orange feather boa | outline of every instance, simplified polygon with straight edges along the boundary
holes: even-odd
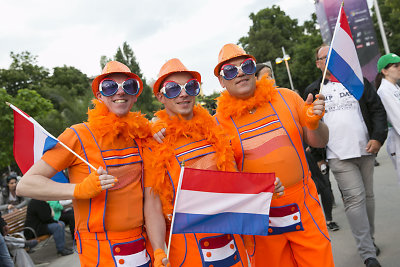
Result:
[[[88,110],[88,121],[90,129],[91,129],[96,137],[101,139],[106,144],[113,144],[116,137],[117,138],[123,138],[127,141],[137,138],[145,138],[151,135],[151,126],[147,119],[139,112],[129,112],[126,116],[120,117],[109,111],[106,105],[102,102],[96,99],[92,101],[96,108]]]
[[[151,147],[153,152],[152,156],[151,169],[146,170],[153,181],[152,189],[160,196],[163,207],[164,215],[167,219],[169,214],[172,214],[173,208],[173,188],[166,171],[171,168],[176,160],[174,156],[174,146],[179,138],[186,138],[194,140],[205,140],[212,145],[216,152],[215,158],[218,170],[225,171],[236,171],[236,167],[234,161],[234,155],[230,145],[230,142],[226,134],[216,122],[214,118],[209,114],[207,110],[198,105],[193,108],[193,118],[190,120],[185,120],[180,116],[169,116],[165,110],[159,111],[154,115],[160,119],[154,125],[153,129],[166,128],[166,133],[162,145],[150,139]]]
[[[268,77],[263,75],[262,79],[256,82],[256,89],[253,96],[249,98],[245,99],[239,99],[233,96],[231,96],[227,90],[223,91],[217,99],[217,113],[226,118],[232,117],[236,118],[258,107],[263,105],[271,100],[274,94],[277,93],[277,88],[274,84],[274,80],[266,78]]]

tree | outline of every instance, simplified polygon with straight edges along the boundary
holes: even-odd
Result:
[[[207,96],[205,95],[201,95],[197,96],[197,102],[200,103],[203,107],[207,109],[210,114],[213,115],[216,113],[217,104],[216,103],[216,98],[220,96],[220,95],[221,94],[216,92],[212,94]]]
[[[314,13],[310,21],[306,21],[303,26],[299,26],[297,19],[292,19],[288,16],[279,7],[274,5],[273,7],[260,10],[257,14],[251,13],[250,18],[253,23],[249,31],[247,36],[240,38],[239,43],[243,46],[246,51],[255,56],[258,62],[264,62],[269,61],[274,62],[277,57],[283,57],[282,48],[285,47],[285,52],[291,56],[289,63],[290,69],[292,75],[294,87],[302,92],[306,86],[314,80],[317,72],[315,67],[314,50],[322,41],[319,31],[315,28],[316,22],[316,17]],[[288,75],[285,64],[275,65],[274,72],[277,86],[290,88]]]
[[[122,46],[118,48],[116,53],[114,56],[114,60],[118,61],[128,66],[131,71],[140,77],[143,82],[143,89],[142,93],[133,108],[134,110],[139,111],[145,114],[148,118],[152,117],[154,112],[160,109],[161,105],[156,99],[153,94],[152,87],[151,89],[144,78],[139,65],[132,49],[125,41]],[[100,63],[103,69],[105,65],[110,59],[105,56],[101,56]]]
[[[59,116],[62,122],[57,128],[61,127],[61,129],[55,130],[59,133],[69,126],[73,124],[79,123],[87,119],[86,114],[92,98],[93,100],[93,95],[90,84],[90,80],[87,76],[79,70],[73,67],[64,65],[63,67],[55,67],[53,70],[53,74],[45,80],[42,92],[43,96],[51,100],[55,108],[59,112]]]
[[[9,69],[0,69],[0,88],[5,88],[8,93],[15,96],[20,89],[32,89],[40,91],[41,83],[44,79],[48,77],[49,71],[45,68],[37,65],[37,57],[30,54],[31,53],[26,51],[19,54],[12,53],[11,51],[10,56],[12,58],[12,62]]]
[[[389,52],[400,53],[400,0],[378,0],[379,8],[383,22],[385,32],[390,50]],[[385,54],[384,47],[382,41],[380,37],[380,31],[379,26],[377,22],[376,12],[374,7],[372,8],[373,14],[372,19],[373,19],[375,31],[376,31],[381,54]]]
[[[93,97],[88,77],[76,68],[66,66],[53,68],[52,75],[46,68],[37,65],[37,57],[32,55],[28,52],[23,52],[20,54],[15,54],[11,51],[12,62],[9,69],[0,69],[0,103],[7,101],[12,103],[33,117],[47,130],[55,136],[59,135],[65,128],[73,124],[86,120],[86,114],[90,101]],[[0,109],[4,115],[0,119],[1,126],[0,133],[2,137],[0,141],[0,168],[10,164],[16,168],[12,153],[13,133],[13,119],[11,109],[5,106],[0,104]]]

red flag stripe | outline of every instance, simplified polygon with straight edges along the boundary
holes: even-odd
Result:
[[[347,18],[347,17],[343,8],[342,6],[340,17],[341,15],[340,20],[340,25],[343,30],[349,35],[351,39],[353,39],[352,36],[349,24]]]
[[[233,172],[226,172],[185,168],[182,183],[181,190],[187,190],[220,193],[228,193],[251,194],[257,194],[261,192],[273,192],[274,189],[275,173],[255,173]]]
[[[23,174],[30,169],[29,168],[33,165],[34,161],[34,153],[33,149],[34,139],[34,128],[33,124],[17,112],[14,109],[14,143],[13,145],[14,157]]]

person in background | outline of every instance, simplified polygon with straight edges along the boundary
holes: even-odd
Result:
[[[326,99],[326,113],[322,120],[329,126],[329,140],[326,151],[326,156],[330,168],[341,192],[346,214],[348,220],[361,257],[367,267],[377,267],[381,266],[376,257],[381,252],[374,242],[375,224],[375,200],[373,186],[374,163],[375,157],[387,136],[387,120],[385,110],[375,90],[365,77],[362,97],[358,100],[327,70],[326,75],[326,80],[322,82],[322,76],[307,87],[305,91],[306,96],[310,94],[316,96],[322,93]],[[326,60],[330,46],[322,45],[316,49],[316,66],[324,73],[326,65]],[[324,159],[315,159],[319,161]]]
[[[28,199],[27,201],[24,197],[16,195],[16,189],[18,181],[17,179],[17,175],[15,174],[10,174],[6,179],[7,184],[6,185],[6,186],[2,191],[0,195],[0,211],[3,213],[7,213],[11,212],[16,209],[20,209],[28,204]]]
[[[387,151],[394,165],[397,175],[398,181],[400,184],[400,88],[398,84],[400,80],[400,56],[390,53],[383,56],[377,62],[378,73],[375,80],[375,85],[377,89],[377,92],[385,108],[387,114],[389,125],[387,144]]]
[[[64,222],[64,224],[69,226],[69,228],[72,238],[73,241],[74,239],[74,234],[75,224],[73,208],[72,207],[64,208],[65,205],[69,205],[73,202],[70,200],[64,200],[62,201],[47,201],[51,208],[54,214],[52,218],[56,221],[60,221]]]
[[[26,241],[24,238],[11,236],[9,233],[10,229],[4,219],[0,216],[0,266],[2,267],[15,266],[10,256],[10,253],[13,258],[17,267],[34,267],[35,265],[30,257],[27,253],[38,244],[38,240],[30,240]],[[12,264],[10,266],[10,259]],[[3,247],[5,243],[5,248]]]
[[[256,70],[255,74],[257,78],[257,80],[259,80],[265,75],[267,75],[267,79],[268,78],[272,79],[272,71],[270,67],[264,63],[257,63],[256,66]]]
[[[9,252],[5,241],[3,235],[5,235],[7,232],[7,225],[3,218],[2,218],[0,214],[0,233],[1,231],[0,238],[0,266],[5,267],[14,267],[14,264]]]
[[[47,235],[53,235],[58,255],[64,256],[72,254],[73,252],[72,250],[65,247],[65,225],[63,222],[54,220],[52,216],[52,212],[50,207],[48,203],[40,200],[32,199],[28,205],[26,218],[25,225],[26,228],[30,228],[35,231],[36,235],[29,229],[25,229],[24,232],[26,239],[33,239],[40,236]]]

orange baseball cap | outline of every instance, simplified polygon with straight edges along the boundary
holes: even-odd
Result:
[[[246,53],[242,48],[237,45],[230,43],[223,46],[219,53],[218,59],[218,63],[214,69],[214,74],[217,78],[220,74],[220,69],[223,64],[227,61],[231,59],[243,56],[246,56],[251,58],[256,61],[255,57],[251,55]]]
[[[153,91],[156,96],[159,91],[160,91],[160,86],[164,79],[173,73],[186,72],[190,74],[201,84],[201,74],[195,71],[189,71],[182,63],[179,59],[175,58],[169,60],[162,66],[158,75],[158,79],[156,81],[153,86]]]
[[[92,90],[95,97],[97,98],[97,93],[99,90],[99,84],[103,78],[110,74],[115,73],[122,73],[127,75],[131,78],[138,80],[140,87],[139,93],[135,96],[139,97],[143,90],[143,83],[139,76],[131,72],[129,68],[125,65],[124,64],[117,61],[109,61],[105,66],[102,71],[102,74],[98,76],[93,80],[92,85]]]

